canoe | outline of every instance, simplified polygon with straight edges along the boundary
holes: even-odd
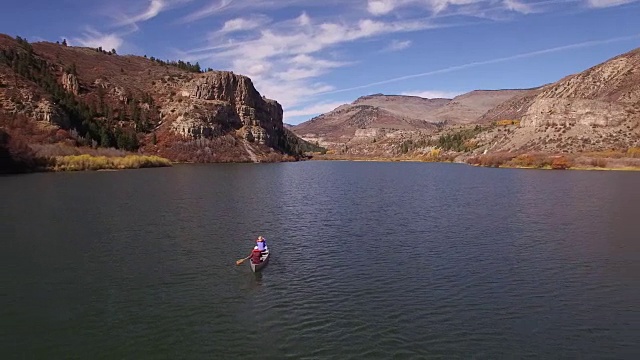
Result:
[[[267,265],[269,259],[270,253],[268,248],[262,253],[261,258],[262,262],[258,264],[253,263],[253,259],[250,259],[250,265],[253,272],[255,272],[259,271]]]

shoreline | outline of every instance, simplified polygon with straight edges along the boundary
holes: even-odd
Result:
[[[234,162],[201,163],[193,162],[175,162],[157,156],[141,155],[128,155],[120,157],[109,157],[84,154],[80,155],[61,156],[50,158],[39,158],[40,165],[30,169],[26,172],[8,173],[2,175],[48,172],[54,172],[58,173],[65,172],[90,171],[110,172],[126,170],[146,168],[169,167],[180,165],[245,163],[252,164],[253,162],[240,161]],[[532,166],[513,166],[507,165],[491,166],[469,163],[461,161],[444,161],[403,158],[385,158],[381,157],[369,158],[360,157],[348,158],[335,158],[312,157],[299,161],[319,161],[362,162],[399,162],[456,164],[476,167],[502,169],[547,170],[606,171],[622,171],[631,172],[640,171],[640,167],[627,166],[619,167],[572,166],[560,169],[555,169],[548,165],[540,167]]]
[[[458,161],[447,161],[427,160],[413,159],[391,158],[382,158],[378,157],[374,158],[323,158],[313,157],[308,160],[311,161],[341,161],[364,162],[405,162],[428,163],[437,163],[458,164],[476,167],[502,169],[514,169],[537,170],[552,170],[556,171],[567,170],[590,171],[640,171],[640,167],[627,166],[623,167],[615,167],[573,166],[561,169],[555,169],[550,166],[537,167],[533,166],[512,166],[506,165],[494,166],[490,166],[474,164],[470,164],[466,162]]]

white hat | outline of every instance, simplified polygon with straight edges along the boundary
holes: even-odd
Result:
[[[259,249],[257,245],[256,247],[255,245],[254,250],[258,250]]]

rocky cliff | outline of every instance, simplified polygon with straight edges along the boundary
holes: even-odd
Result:
[[[171,62],[139,56],[121,56],[98,49],[74,47],[44,42],[30,44],[23,39],[0,35],[0,126],[7,128],[22,128],[9,120],[18,116],[31,122],[48,124],[47,133],[52,134],[61,129],[67,144],[74,142],[76,146],[111,147],[151,154],[158,154],[177,161],[215,162],[220,161],[277,161],[296,158],[311,145],[289,134],[282,124],[282,107],[275,101],[262,97],[248,77],[225,71],[202,71],[198,65],[181,62]],[[32,136],[30,141],[43,146],[56,141]]]
[[[490,151],[521,151],[530,150],[548,152],[567,152],[598,151],[610,149],[624,149],[638,145],[640,137],[640,48],[613,58],[579,73],[565,77],[557,82],[534,89],[510,99],[487,112],[481,119],[484,124],[502,120],[520,120],[519,125],[510,130],[508,135],[491,132],[483,135],[490,144],[486,149]]]
[[[490,121],[506,119],[522,119],[521,126],[543,126],[557,124],[612,126],[619,125],[640,110],[640,49],[636,49],[599,64],[580,73],[568,76],[556,82],[530,91],[501,104],[484,115],[483,120]]]

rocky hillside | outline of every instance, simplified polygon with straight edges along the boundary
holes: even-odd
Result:
[[[56,150],[51,144],[73,146],[110,147],[149,154],[157,154],[176,161],[214,162],[219,161],[276,161],[295,158],[313,145],[303,142],[282,126],[282,107],[275,101],[262,97],[247,77],[224,71],[202,71],[198,64],[162,61],[144,56],[121,56],[101,49],[71,47],[61,44],[43,42],[31,44],[22,39],[0,35],[0,126],[26,140],[37,151],[47,153]]]
[[[489,90],[487,91],[474,91],[458,96],[453,99],[428,99],[415,96],[388,95],[378,94],[360,97],[351,104],[343,105],[330,112],[319,116],[292,128],[294,132],[303,138],[310,141],[316,141],[324,146],[339,147],[352,142],[363,143],[380,137],[390,136],[400,139],[410,135],[433,133],[437,129],[448,125],[473,123],[486,112],[497,105],[513,97],[527,92],[527,90]]]
[[[465,124],[477,122],[486,112],[507,101],[515,97],[519,97],[529,93],[529,90],[517,89],[506,89],[504,90],[476,90],[461,95],[454,98],[446,105],[438,109],[433,115],[438,121],[442,121],[448,124]]]
[[[637,144],[640,128],[640,48],[611,59],[577,74],[568,76],[555,83],[533,90],[507,101],[485,114],[482,119],[486,123],[507,119],[520,120],[520,126],[513,128],[509,136],[499,135],[488,149],[494,151],[511,150],[533,150],[549,152],[565,151],[572,152],[613,149],[622,149]]]
[[[323,145],[344,144],[354,137],[365,136],[369,131],[433,129],[435,120],[431,115],[437,109],[449,103],[450,99],[427,99],[414,96],[407,96],[375,94],[358,98],[353,103],[340,106],[332,111],[321,115],[301,124],[291,127],[294,132],[305,139],[311,141],[316,141]]]
[[[294,131],[301,137],[316,140],[329,147],[333,154],[362,157],[391,157],[438,153],[456,157],[507,152],[513,154],[528,152],[555,154],[575,154],[612,151],[623,154],[640,146],[640,49],[636,49],[579,73],[565,77],[557,82],[532,89],[489,91],[474,91],[449,100],[444,99],[425,107],[423,115],[415,118],[421,126],[414,125],[391,111],[382,109],[382,101],[367,109],[360,109],[357,101],[294,127]],[[384,126],[378,119],[392,117],[394,126]],[[414,115],[419,112],[414,106],[410,111]],[[358,121],[363,113],[365,121]],[[377,95],[363,99],[380,97]]]

